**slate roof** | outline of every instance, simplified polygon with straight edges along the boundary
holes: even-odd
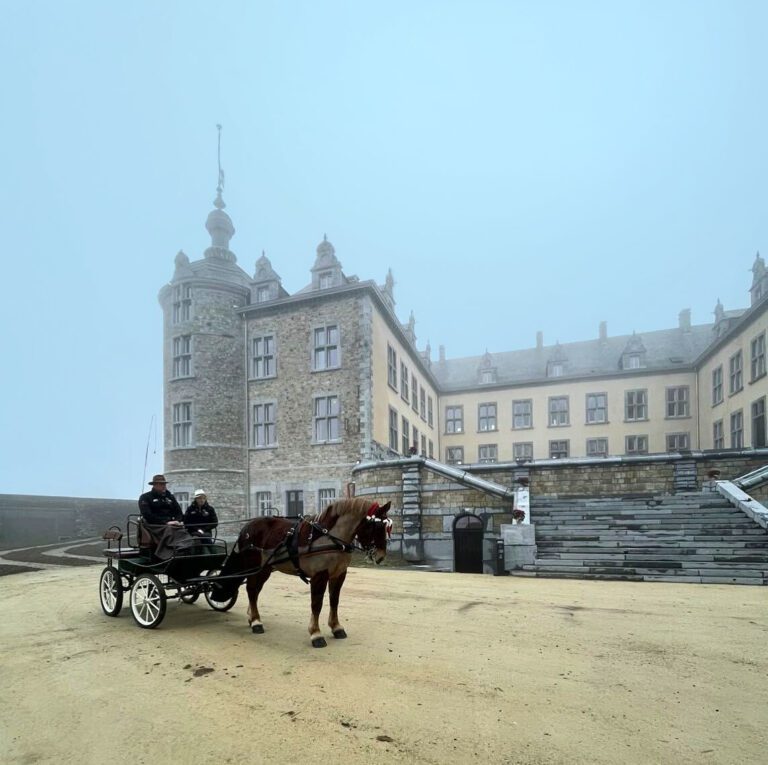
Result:
[[[688,331],[678,328],[569,343],[491,354],[490,366],[496,369],[496,377],[493,386],[539,382],[549,379],[562,379],[625,374],[632,377],[643,371],[666,370],[689,367],[715,339],[712,324],[692,325]],[[481,388],[479,369],[489,367],[484,355],[450,359],[432,364],[432,371],[443,391]],[[636,346],[639,339],[645,351],[642,369],[621,369],[621,355]],[[555,378],[547,378],[547,364],[557,357],[563,359],[563,376]],[[730,314],[742,314],[733,310]]]

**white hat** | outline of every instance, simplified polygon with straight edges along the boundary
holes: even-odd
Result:
[[[196,498],[200,496],[207,496],[205,491],[201,489],[198,489],[194,491],[194,497]]]

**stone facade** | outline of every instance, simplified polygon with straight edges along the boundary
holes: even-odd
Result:
[[[401,324],[395,312],[394,279],[389,272],[383,285],[346,275],[327,237],[319,243],[307,286],[290,295],[264,253],[255,262],[253,276],[242,270],[228,244],[235,232],[219,190],[206,224],[212,244],[196,262],[179,252],[172,280],[159,291],[164,318],[164,414],[165,468],[174,494],[189,495],[203,487],[223,519],[241,519],[261,513],[313,513],[325,500],[345,494],[356,464],[415,454],[466,465],[500,483],[511,481],[519,456],[541,495],[556,497],[678,492],[701,483],[711,463],[735,469],[743,463],[742,445],[764,446],[766,425],[768,296],[761,288],[768,278],[761,257],[755,261],[751,308],[729,312],[718,306],[715,324],[691,326],[690,312],[682,311],[678,328],[627,337],[609,337],[603,324],[597,340],[546,347],[540,337],[534,349],[448,360],[442,347],[434,364],[429,345],[419,351],[413,313]],[[503,502],[436,478],[414,480],[400,472],[391,484],[404,512],[399,521],[403,551],[414,559],[445,542],[445,508],[467,508],[485,518],[489,535],[509,520]],[[728,455],[691,459],[665,452],[725,446],[729,435],[734,449]],[[652,453],[636,459],[612,456],[634,451]],[[608,458],[575,460],[571,457],[598,452]],[[731,373],[740,358],[741,377]],[[555,453],[568,459],[541,459]]]

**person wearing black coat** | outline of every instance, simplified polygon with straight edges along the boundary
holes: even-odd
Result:
[[[194,493],[194,498],[184,514],[183,521],[188,533],[205,538],[205,541],[212,541],[213,533],[218,524],[218,519],[214,508],[208,503],[206,494],[203,490],[197,489]]]
[[[167,481],[163,475],[158,474],[149,482],[152,487],[150,491],[141,495],[138,501],[139,508],[144,525],[156,543],[153,555],[160,560],[170,559],[176,552],[191,552],[197,542],[184,527],[182,512],[177,500],[167,488]]]

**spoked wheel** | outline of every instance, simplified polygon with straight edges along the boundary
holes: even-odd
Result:
[[[100,577],[99,588],[100,601],[102,609],[106,615],[115,617],[119,615],[123,604],[123,592],[121,578],[116,568],[112,566],[108,566],[103,569]]]
[[[182,586],[179,590],[179,599],[186,604],[193,604],[198,600],[200,593],[199,589],[189,586]]]
[[[238,596],[239,589],[235,590],[233,595],[224,597],[215,584],[210,589],[206,589],[205,594],[206,601],[213,610],[224,612],[230,610],[236,603]],[[212,570],[207,573],[208,576],[215,576],[220,572],[216,570]]]
[[[156,576],[149,574],[143,574],[135,580],[130,593],[130,601],[131,611],[134,619],[141,628],[153,629],[161,623],[165,615],[167,598],[162,585]]]

